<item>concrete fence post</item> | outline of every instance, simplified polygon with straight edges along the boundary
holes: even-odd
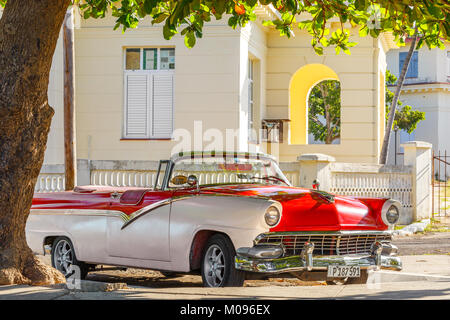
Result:
[[[420,141],[410,141],[400,145],[404,148],[404,165],[413,167],[412,174],[412,207],[413,216],[410,222],[411,222],[432,217],[431,208],[432,200],[431,179],[432,171],[431,154],[432,144]]]
[[[299,162],[300,169],[299,170],[299,186],[306,188],[312,188],[313,182],[314,180],[318,180],[320,184],[319,190],[330,191],[331,185],[331,172],[330,163],[335,162],[335,158],[324,154],[316,154],[304,154],[300,155],[297,159]]]
[[[86,185],[90,185],[91,178],[90,176],[91,172],[90,167],[90,161],[86,159],[78,159],[77,162],[77,185],[80,186]]]

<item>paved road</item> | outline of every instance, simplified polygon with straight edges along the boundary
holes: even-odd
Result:
[[[438,233],[416,234],[411,236],[403,237],[399,237],[393,240],[393,244],[398,246],[400,255],[412,255],[435,254],[445,254],[450,255],[450,232],[436,232]]]

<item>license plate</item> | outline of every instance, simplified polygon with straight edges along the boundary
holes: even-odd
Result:
[[[327,276],[329,277],[338,278],[345,278],[349,277],[351,278],[360,277],[360,267],[358,266],[349,266],[333,265],[329,265],[328,268]]]

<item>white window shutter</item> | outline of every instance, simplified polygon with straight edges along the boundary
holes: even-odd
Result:
[[[170,138],[173,131],[173,74],[169,73],[165,74],[153,74],[153,97],[152,120],[152,136],[159,138]]]
[[[125,136],[132,138],[147,138],[149,135],[149,115],[150,117],[148,106],[149,97],[151,97],[151,81],[151,77],[149,77],[145,74],[126,74],[126,93]]]

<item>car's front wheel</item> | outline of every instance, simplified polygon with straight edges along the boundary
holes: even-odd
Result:
[[[63,237],[59,237],[54,240],[52,247],[51,256],[52,266],[58,270],[67,278],[77,272],[76,267],[79,271],[79,278],[84,279],[88,272],[88,266],[83,262],[78,261],[75,255],[75,251],[72,243],[69,238]]]
[[[229,238],[221,234],[216,234],[211,237],[204,248],[201,269],[203,284],[206,287],[242,287],[245,279],[245,272],[235,269],[235,250],[233,245]]]

